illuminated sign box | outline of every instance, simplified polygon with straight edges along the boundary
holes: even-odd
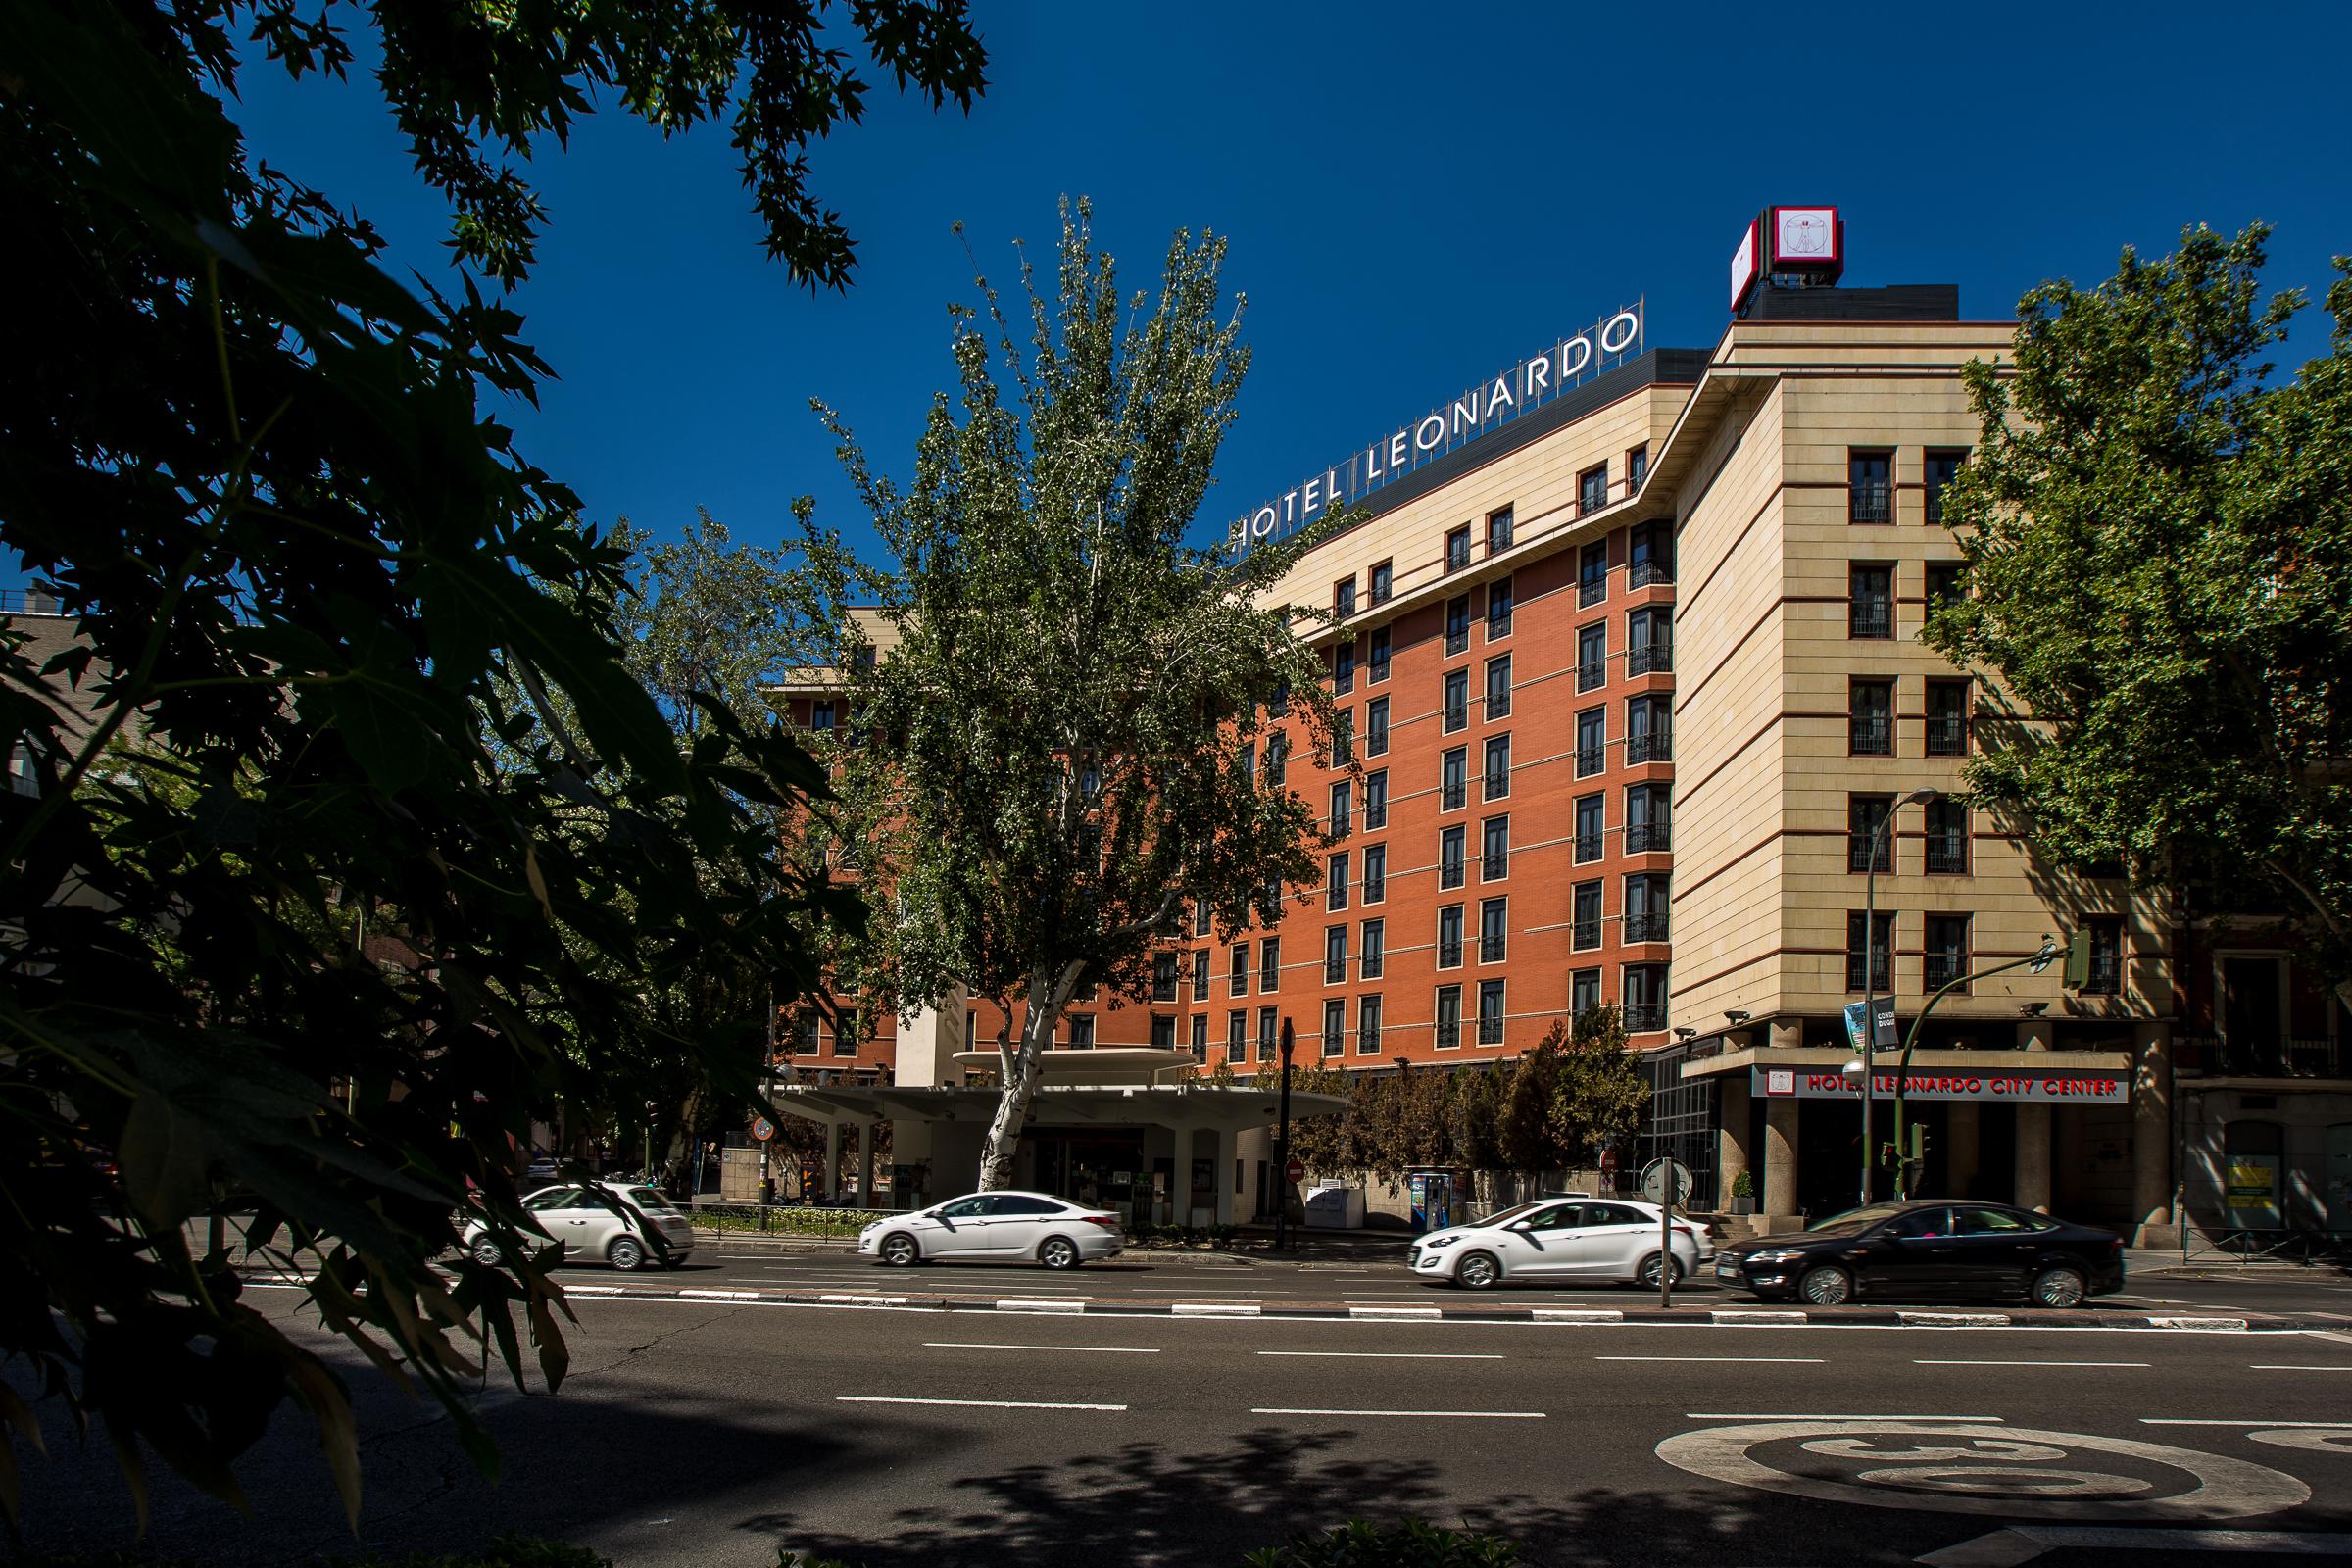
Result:
[[[2128,1102],[2129,1081],[2115,1072],[1916,1069],[1901,1082],[1905,1099],[1922,1102],[1989,1102],[2055,1104]],[[1837,1067],[1765,1068],[1751,1067],[1751,1093],[1770,1098],[1859,1100],[1859,1082]],[[1883,1069],[1872,1075],[1872,1099],[1893,1100],[1899,1073]]]

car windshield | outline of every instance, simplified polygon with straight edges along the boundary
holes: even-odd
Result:
[[[626,1190],[626,1196],[630,1201],[649,1212],[677,1213],[677,1208],[663,1193],[650,1187],[633,1187]]]
[[[1854,1208],[1831,1215],[1806,1227],[1809,1234],[1849,1234],[1879,1223],[1904,1211],[1904,1205],[1882,1203]]]

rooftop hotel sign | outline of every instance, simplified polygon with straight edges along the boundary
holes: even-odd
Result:
[[[1460,446],[1552,401],[1585,380],[1643,351],[1645,302],[1639,301],[1543,352],[1518,361],[1417,420],[1399,426],[1234,522],[1230,535],[1236,551],[1290,534],[1335,507],[1352,504]]]

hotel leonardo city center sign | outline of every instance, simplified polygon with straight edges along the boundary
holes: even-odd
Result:
[[[2093,1071],[2030,1071],[1993,1068],[1964,1071],[1916,1068],[1901,1083],[1903,1097],[1918,1102],[1999,1102],[2047,1104],[2123,1103],[2128,1100],[2128,1080],[2118,1073]],[[1858,1082],[1835,1067],[1771,1067],[1759,1065],[1751,1068],[1751,1093],[1769,1099],[1859,1099]],[[1872,1099],[1891,1100],[1896,1097],[1898,1072],[1884,1069],[1872,1074]]]
[[[1233,522],[1230,539],[1237,551],[1290,534],[1334,508],[1352,504],[1446,454],[1551,401],[1591,377],[1643,351],[1645,302],[1638,301],[1549,348],[1517,361],[1416,420],[1403,423]]]

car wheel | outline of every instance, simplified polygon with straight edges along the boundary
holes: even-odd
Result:
[[[885,1237],[879,1247],[879,1256],[885,1264],[896,1267],[911,1266],[920,1260],[919,1247],[912,1236],[902,1232]]]
[[[1637,1271],[1637,1282],[1643,1287],[1656,1288],[1660,1282],[1660,1254],[1651,1253],[1642,1260]],[[1684,1268],[1678,1257],[1673,1263],[1673,1282],[1680,1286],[1685,1276]]]
[[[485,1267],[496,1267],[503,1260],[503,1252],[497,1242],[486,1235],[474,1241],[469,1250],[472,1260]]]
[[[2082,1305],[2086,1296],[2087,1283],[2083,1273],[2068,1265],[2044,1269],[2034,1277],[2030,1288],[2029,1297],[2035,1305],[2056,1308],[2067,1308]]]
[[[1459,1260],[1454,1275],[1455,1283],[1464,1289],[1481,1290],[1490,1289],[1501,1279],[1500,1263],[1491,1254],[1483,1251],[1472,1251]]]
[[[1040,1248],[1039,1259],[1047,1269],[1059,1271],[1077,1268],[1082,1260],[1077,1247],[1067,1237],[1050,1237]]]
[[[648,1256],[645,1246],[633,1237],[621,1236],[609,1245],[607,1257],[612,1267],[619,1271],[634,1271],[645,1265]]]
[[[1805,1273],[1798,1282],[1797,1293],[1806,1303],[1823,1306],[1845,1304],[1854,1298],[1853,1278],[1843,1269],[1836,1266],[1820,1266]]]

